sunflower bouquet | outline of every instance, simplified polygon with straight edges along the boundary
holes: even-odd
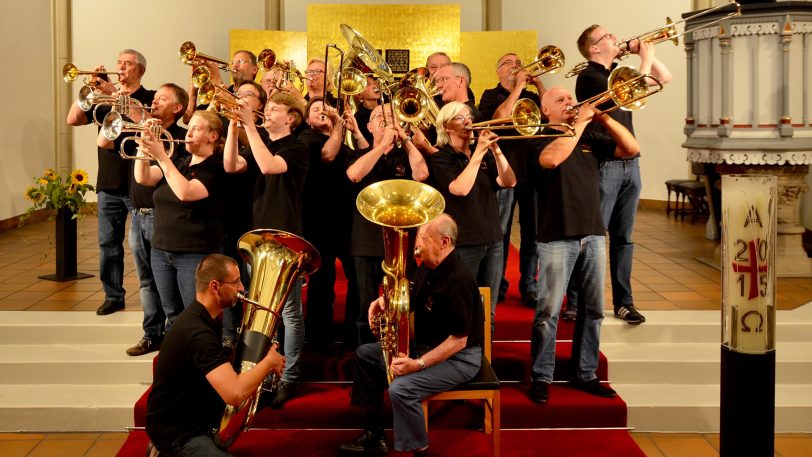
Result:
[[[89,182],[89,175],[85,170],[77,169],[71,172],[69,176],[61,176],[51,169],[47,169],[41,177],[34,177],[35,185],[28,188],[25,192],[25,196],[31,201],[32,205],[21,218],[21,223],[28,219],[34,211],[41,209],[57,209],[68,208],[73,214],[73,218],[79,217],[80,210],[86,205],[85,194],[89,191],[94,191],[94,187]]]

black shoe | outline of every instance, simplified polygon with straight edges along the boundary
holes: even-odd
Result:
[[[366,454],[381,455],[388,453],[389,449],[382,432],[376,432],[369,430],[365,430],[362,434],[350,442],[339,445],[338,449],[340,454],[347,455],[362,455]]]
[[[99,308],[97,309],[96,314],[99,315],[108,315],[113,313],[117,311],[123,310],[125,307],[124,301],[120,302],[108,300],[105,300]]]
[[[529,396],[531,400],[538,404],[544,404],[548,402],[549,396],[549,388],[550,384],[546,382],[542,381],[533,381],[529,392]]]
[[[142,338],[135,346],[131,347],[126,350],[127,355],[132,356],[139,356],[147,354],[156,351],[158,351],[161,345],[161,340],[153,340],[145,338]]]
[[[617,396],[617,393],[610,387],[602,383],[596,378],[589,381],[572,380],[568,384],[569,387],[583,391],[597,396],[609,398],[613,398]]]
[[[416,457],[427,457],[430,455],[428,446],[424,449],[414,451],[413,456]]]
[[[279,409],[288,401],[296,396],[298,388],[297,384],[282,380],[277,383],[276,394],[270,406],[273,409]]]
[[[562,312],[561,317],[564,321],[571,322],[575,321],[577,317],[577,311],[575,307],[569,308],[571,307],[568,307]]]
[[[614,315],[615,317],[623,320],[632,325],[636,325],[645,322],[645,317],[635,309],[634,305],[625,305],[614,309]]]
[[[536,308],[538,303],[538,296],[536,292],[529,292],[523,296],[523,301],[525,305],[532,308]]]

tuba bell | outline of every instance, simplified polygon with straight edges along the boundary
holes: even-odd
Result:
[[[445,207],[445,201],[441,194],[430,186],[419,182],[407,180],[386,180],[369,185],[360,192],[356,200],[356,208],[369,221],[382,226],[385,252],[382,268],[384,273],[383,282],[385,309],[373,322],[372,329],[380,341],[389,383],[393,382],[394,376],[390,370],[391,360],[401,352],[408,352],[409,338],[409,308],[411,260],[415,242],[416,228],[429,222],[442,213]]]
[[[238,342],[233,365],[237,374],[251,369],[265,356],[272,344],[272,339],[280,322],[282,308],[297,278],[315,273],[320,265],[320,254],[311,244],[299,236],[279,230],[261,229],[248,232],[239,239],[238,245],[245,262],[250,264],[252,273],[249,290],[246,297],[241,297],[245,310],[239,333]],[[215,442],[223,449],[228,448],[237,438],[241,432],[249,428],[253,420],[262,386],[238,407],[227,405],[219,427],[215,434]]]

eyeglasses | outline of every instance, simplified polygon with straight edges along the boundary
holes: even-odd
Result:
[[[324,73],[324,70],[318,69],[312,69],[310,70],[306,70],[305,73],[306,75],[311,76],[319,75]]]
[[[235,66],[243,64],[248,64],[252,62],[250,60],[242,59],[238,59],[231,62],[232,66]]]
[[[451,120],[460,121],[458,122],[463,122],[466,120],[473,121],[474,118],[473,115],[459,115],[452,117]]]
[[[239,99],[249,97],[258,97],[258,95],[251,92],[238,92],[234,95]]]
[[[610,33],[607,33],[602,36],[596,41],[592,44],[593,46],[597,45],[600,41],[608,37],[614,39],[616,39],[615,38],[614,34]]]
[[[435,79],[435,82],[437,82],[445,84],[451,77],[450,77],[448,76],[442,76],[444,77],[439,77]],[[451,76],[453,77],[459,78],[462,76],[457,75]]]
[[[241,281],[241,278],[237,278],[236,280],[231,281],[219,280],[221,281],[217,281],[222,284],[229,284],[233,286],[237,286]]]
[[[511,60],[506,60],[499,64],[498,69],[506,65],[511,66],[511,67],[515,65],[522,66],[522,61],[518,59],[514,60],[510,59]]]

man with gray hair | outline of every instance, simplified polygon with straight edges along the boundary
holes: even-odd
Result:
[[[120,157],[119,152],[98,147],[98,173],[96,187],[98,202],[98,234],[100,262],[99,276],[105,293],[104,301],[96,311],[98,315],[107,315],[125,308],[125,291],[123,287],[124,265],[124,250],[123,245],[127,215],[132,209],[129,196],[130,170],[131,162]],[[145,89],[140,83],[146,68],[146,60],[141,53],[132,49],[125,49],[119,53],[116,65],[119,86],[118,90],[104,75],[94,75],[90,80],[95,86],[95,90],[105,95],[117,94],[129,96],[147,106],[152,104],[155,91]],[[67,118],[67,123],[72,126],[81,126],[93,122],[93,110],[85,112],[75,102],[70,108]],[[101,106],[96,114],[98,119],[102,119],[111,109],[107,106]],[[146,114],[138,110],[132,110],[133,119],[124,119],[128,121],[138,121]],[[95,71],[105,71],[104,66],[98,66]]]

